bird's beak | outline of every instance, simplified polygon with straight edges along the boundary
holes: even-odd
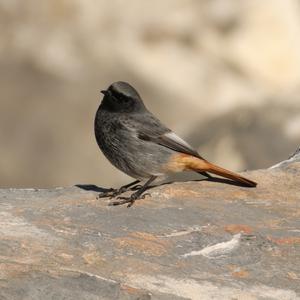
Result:
[[[108,93],[108,91],[106,90],[101,90],[101,92],[103,95],[107,95]]]

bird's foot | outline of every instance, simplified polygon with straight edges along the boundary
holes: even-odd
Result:
[[[128,206],[128,208],[132,206],[136,200],[140,200],[145,198],[146,196],[150,196],[149,192],[142,195],[140,191],[138,189],[138,191],[132,194],[128,197],[120,197],[116,198],[121,200],[117,201],[114,201],[110,203],[109,202],[109,206],[114,206],[126,204],[128,203],[127,208]]]
[[[101,198],[105,198],[109,197],[110,199],[114,198],[127,191],[127,189],[123,187],[122,187],[118,189],[115,189],[111,188],[106,191],[101,193],[101,194],[98,195],[97,199]]]
[[[99,194],[97,198],[104,198],[109,197],[110,199],[116,197],[125,192],[129,190],[136,190],[137,187],[138,189],[142,186],[136,184],[140,183],[139,182],[139,180],[135,180],[135,181],[130,183],[123,186],[118,189],[115,189],[111,188],[107,190],[107,191],[100,194]]]
[[[129,190],[135,191],[139,190],[144,186],[139,184],[134,186]]]

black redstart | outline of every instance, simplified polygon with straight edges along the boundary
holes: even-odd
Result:
[[[107,90],[101,91],[104,95],[103,99],[96,114],[94,126],[96,139],[100,148],[108,160],[119,169],[128,175],[136,179],[135,181],[118,189],[111,189],[107,192],[100,195],[100,197],[114,197],[124,192],[135,185],[135,192],[129,197],[119,197],[120,201],[112,202],[113,205],[128,203],[130,207],[134,201],[142,197],[143,193],[151,183],[154,180],[159,176],[164,175],[170,172],[179,172],[187,170],[195,171],[209,177],[211,176],[205,172],[213,173],[230,179],[250,187],[255,187],[256,183],[244,177],[215,165],[202,158],[191,146],[163,124],[150,112],[146,108],[138,92],[128,83],[119,81],[111,84]],[[141,180],[147,180],[143,186],[137,185]]]

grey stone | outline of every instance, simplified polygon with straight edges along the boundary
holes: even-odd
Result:
[[[178,182],[154,187],[148,191],[151,195],[135,203],[130,209],[125,206],[110,207],[108,199],[97,199],[98,193],[106,189],[88,185],[51,189],[0,189],[0,299],[138,299],[142,300],[151,299],[299,299],[300,285],[300,189],[300,165],[297,156],[274,168],[249,172],[243,174],[258,182],[257,188],[246,188],[231,184],[227,180]]]

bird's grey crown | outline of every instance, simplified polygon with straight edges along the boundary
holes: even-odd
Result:
[[[112,92],[112,93],[121,94],[127,96],[127,97],[136,98],[140,100],[141,100],[141,98],[137,91],[129,84],[125,82],[121,81],[117,81],[119,82],[115,82],[109,86],[108,90]]]

